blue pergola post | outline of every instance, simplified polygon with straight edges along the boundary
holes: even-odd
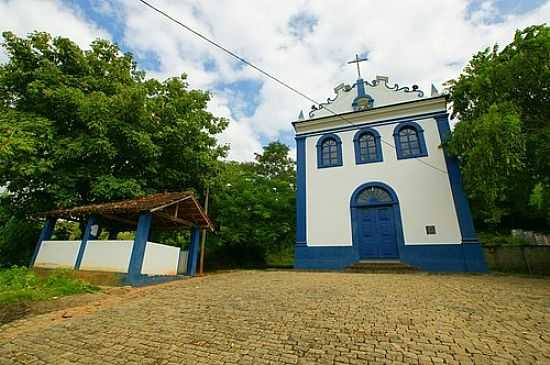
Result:
[[[141,272],[146,246],[146,245],[151,227],[152,219],[151,213],[142,213],[139,217],[134,241],[128,270],[128,282],[134,284],[138,282],[141,277]]]
[[[199,226],[194,226],[192,230],[191,237],[191,241],[188,253],[187,272],[188,275],[192,276],[196,276],[197,260],[199,252],[200,230]]]
[[[33,267],[37,256],[40,250],[43,241],[48,240],[50,239],[53,233],[54,229],[57,219],[53,218],[48,218],[45,223],[42,229],[40,234],[32,256],[29,267]]]
[[[88,241],[96,238],[92,233],[92,228],[96,223],[96,219],[94,216],[90,216],[87,220],[83,235],[82,236],[81,243],[79,249],[74,267],[74,270],[79,270],[80,268],[87,244]]]

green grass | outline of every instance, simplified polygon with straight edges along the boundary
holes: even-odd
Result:
[[[79,279],[72,277],[70,270],[57,269],[50,272],[48,276],[43,278],[38,276],[30,270],[25,267],[19,267],[15,266],[8,269],[0,269],[0,304],[14,303],[24,301],[33,301],[80,293],[93,292],[99,290],[99,288]]]
[[[287,247],[277,252],[272,252],[267,254],[266,258],[266,262],[268,266],[272,266],[281,267],[287,266],[292,267],[294,264],[294,247]]]

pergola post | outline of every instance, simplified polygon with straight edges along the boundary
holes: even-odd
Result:
[[[33,267],[36,259],[41,247],[43,241],[50,239],[53,233],[57,219],[55,218],[48,218],[45,222],[40,234],[33,253],[30,263],[29,267]]]
[[[130,283],[134,283],[138,282],[141,276],[141,272],[147,241],[148,239],[152,221],[152,214],[148,212],[140,214],[137,227],[128,270],[128,280]]]
[[[83,258],[88,241],[96,238],[93,231],[93,226],[96,225],[96,218],[93,216],[89,216],[87,220],[86,224],[79,249],[74,267],[74,270],[80,270],[81,263]],[[99,233],[96,230],[95,234]]]
[[[199,226],[195,225],[192,229],[191,237],[191,241],[188,253],[187,274],[191,276],[196,276],[197,260],[199,252],[200,232]]]

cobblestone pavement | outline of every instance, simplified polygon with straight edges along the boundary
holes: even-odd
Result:
[[[428,275],[316,273],[283,271],[238,271],[189,280],[156,287],[144,295],[131,297],[112,305],[60,320],[52,320],[42,315],[0,327],[0,364],[282,364],[368,364],[397,363],[417,364],[530,363],[550,364],[550,280],[507,276]]]

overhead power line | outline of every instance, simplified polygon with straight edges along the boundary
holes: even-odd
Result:
[[[222,45],[190,27],[167,13],[144,0],[137,0],[141,3],[192,33],[203,40],[222,51],[241,62],[252,68],[268,78],[272,80],[318,106],[323,108],[336,117],[354,126],[354,123],[343,116],[330,109],[327,105],[320,105],[322,104],[304,93],[273,75],[240,56]],[[415,160],[444,174],[447,175],[447,172],[421,159],[414,157]],[[381,141],[395,150],[397,147],[381,138]]]

